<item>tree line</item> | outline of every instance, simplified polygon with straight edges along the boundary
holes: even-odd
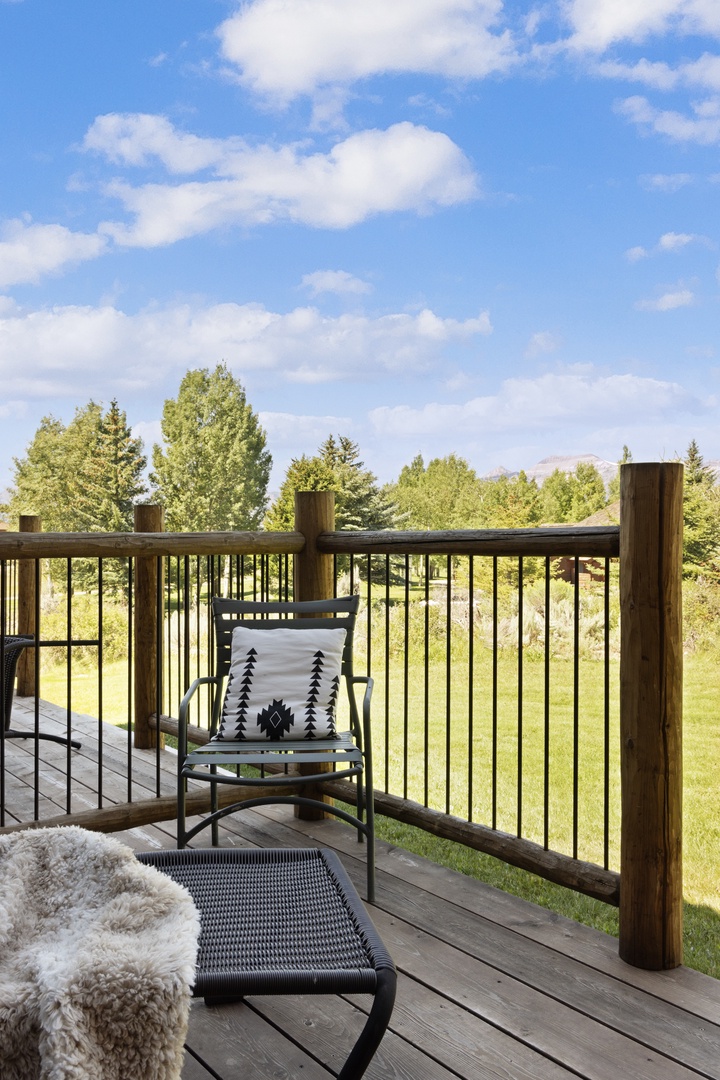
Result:
[[[165,400],[161,424],[162,442],[153,446],[150,471],[141,440],[132,435],[125,412],[114,399],[107,408],[92,400],[78,409],[67,426],[51,415],[43,418],[23,456],[14,459],[14,482],[4,516],[16,523],[19,514],[39,514],[47,531],[130,531],[133,526],[133,505],[147,499],[164,504],[167,528],[172,531],[292,530],[294,490],[335,490],[338,529],[436,529],[518,527],[579,522],[618,501],[620,471],[607,488],[595,465],[580,461],[572,474],[556,469],[541,485],[524,473],[492,479],[479,477],[469,463],[455,453],[425,462],[420,454],[402,469],[396,480],[383,486],[361,460],[359,445],[344,434],[329,435],[314,455],[292,459],[276,497],[271,500],[268,491],[272,462],[266,435],[240,381],[221,363],[213,369],[189,370],[181,381],[176,398]],[[685,574],[690,577],[717,580],[720,576],[720,487],[693,439],[685,456]],[[619,464],[633,459],[626,446]]]

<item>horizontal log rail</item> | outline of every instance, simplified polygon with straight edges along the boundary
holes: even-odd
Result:
[[[317,550],[324,554],[388,554],[393,555],[420,554],[524,556],[548,556],[617,557],[619,553],[619,527],[546,527],[530,529],[419,531],[346,531],[324,532],[317,537]],[[0,560],[78,557],[103,558],[148,556],[301,554],[305,546],[305,536],[299,532],[248,532],[117,533],[60,533],[0,532]]]
[[[551,527],[523,529],[456,530],[419,532],[415,531],[364,531],[326,532],[319,535],[316,542],[318,551],[326,554],[385,555],[427,554],[505,556],[548,556],[617,557],[619,553],[619,527]]]
[[[30,829],[75,825],[92,831],[105,832],[118,832],[163,821],[174,821],[177,816],[177,796],[173,794],[69,814],[65,814],[37,820],[0,827],[0,835]],[[188,792],[186,805],[188,816],[207,814],[210,810],[210,790]],[[237,802],[237,792],[233,789],[220,786],[218,792],[218,802],[221,807]],[[277,788],[254,788],[254,797],[276,794]],[[282,793],[290,795],[301,794],[300,786],[289,785]]]
[[[70,557],[111,558],[146,556],[265,555],[299,554],[305,546],[305,538],[301,533],[247,532],[131,533],[42,533],[0,532],[0,560],[60,558]]]

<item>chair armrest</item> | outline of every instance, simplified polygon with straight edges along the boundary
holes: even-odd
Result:
[[[187,737],[188,711],[190,702],[198,687],[204,684],[214,684],[220,686],[222,682],[222,678],[218,676],[207,676],[198,678],[194,680],[183,697],[179,707],[178,744],[178,752],[182,761],[187,752]]]
[[[362,709],[363,748],[366,759],[366,770],[367,768],[367,760],[371,760],[371,700],[374,687],[374,680],[368,676],[352,676],[350,685],[365,684]]]

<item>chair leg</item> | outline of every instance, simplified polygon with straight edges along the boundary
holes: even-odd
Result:
[[[396,975],[394,970],[384,969],[378,971],[378,985],[367,1021],[345,1064],[338,1075],[337,1080],[359,1080],[364,1074],[382,1039],[389,1024],[394,1004],[396,989]]]
[[[186,780],[179,772],[178,779],[178,786],[177,807],[178,811],[177,818],[177,849],[184,849],[186,842]]]
[[[210,782],[210,805],[211,813],[215,813],[218,809],[218,785],[214,782]],[[219,847],[219,822],[215,818],[211,823],[211,842],[213,847]],[[211,766],[210,773],[216,773],[216,766]]]

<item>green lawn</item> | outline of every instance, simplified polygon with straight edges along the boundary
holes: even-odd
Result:
[[[454,765],[449,794],[451,812],[466,817],[469,702],[473,707],[474,786],[472,811],[475,821],[491,822],[491,674],[489,656],[477,653],[472,693],[468,684],[467,665],[460,659],[452,669],[449,688],[444,664],[433,664],[428,704],[429,732],[427,756],[424,733],[425,696],[422,669],[409,664],[406,694],[401,660],[397,661],[387,689],[377,664],[374,704],[376,783],[382,788],[387,774],[390,791],[423,802],[426,783],[430,804],[445,809],[446,731],[441,721],[449,691],[451,707],[450,756]],[[684,705],[684,829],[685,963],[720,978],[720,728],[720,666],[713,655],[700,654],[686,657]],[[377,831],[387,840],[609,933],[617,933],[617,910],[481,854],[380,817]],[[581,798],[578,838],[578,857],[603,862],[601,758],[603,751],[602,665],[583,659],[581,669],[578,763]],[[562,851],[572,851],[571,809],[573,752],[572,664],[564,659],[552,661],[550,688],[551,707],[549,813],[550,846]],[[522,802],[523,834],[542,843],[544,716],[543,665],[526,660],[523,665],[523,771]],[[498,780],[497,827],[513,833],[516,829],[518,733],[517,658],[511,655],[500,660],[498,702]],[[103,712],[105,721],[119,724],[127,721],[127,666],[121,661],[104,667]],[[610,867],[619,867],[619,802],[616,688],[611,711],[611,802]],[[72,710],[98,715],[96,672],[73,669]],[[66,671],[58,668],[42,672],[42,697],[65,705]],[[385,761],[385,703],[387,699],[391,752]],[[408,767],[405,781],[402,747],[407,726]],[[617,687],[617,666],[613,663],[610,686]]]

